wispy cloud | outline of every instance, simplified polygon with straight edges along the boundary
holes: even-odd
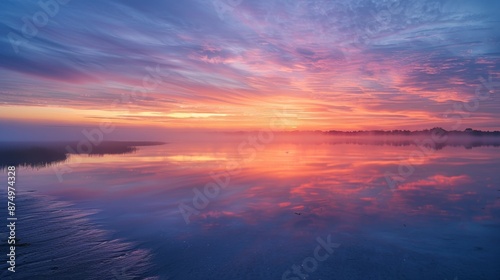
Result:
[[[257,109],[268,110],[264,116],[283,103],[299,113],[298,129],[363,128],[370,125],[389,128],[424,127],[430,123],[447,123],[438,117],[452,102],[464,101],[473,96],[480,77],[500,76],[500,35],[498,19],[500,6],[496,1],[446,1],[442,0],[374,1],[365,0],[353,1],[291,1],[285,0],[263,1],[244,1],[226,12],[221,19],[211,0],[155,1],[144,3],[133,1],[68,1],[32,38],[27,38],[23,32],[28,21],[36,27],[33,16],[44,9],[35,1],[3,1],[0,15],[0,68],[0,106],[24,108],[53,106],[76,110],[93,118],[123,118],[124,122],[146,123],[157,118],[175,120],[177,126],[194,127],[193,120],[203,119],[203,127],[256,128],[266,121],[255,121],[255,115],[242,113]],[[124,109],[111,106],[113,101],[142,84],[146,67],[155,68],[158,64],[168,76],[162,84],[127,108],[127,114],[119,113]],[[498,100],[481,106],[481,110],[469,121],[479,128],[498,128]],[[25,39],[16,52],[9,36],[12,32]],[[3,114],[3,119],[17,116]]]

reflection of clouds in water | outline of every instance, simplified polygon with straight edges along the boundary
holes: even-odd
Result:
[[[325,232],[332,234],[344,248],[332,261],[317,271],[318,275],[327,279],[333,274],[340,279],[349,279],[347,275],[367,276],[404,259],[410,267],[426,267],[436,263],[442,271],[453,271],[450,263],[459,264],[465,271],[463,275],[477,275],[478,268],[490,276],[491,257],[495,248],[487,245],[490,234],[495,233],[495,228],[485,226],[497,222],[500,206],[491,191],[500,179],[495,171],[498,164],[500,148],[488,147],[467,150],[462,147],[447,147],[437,151],[419,166],[418,171],[408,181],[406,187],[394,193],[387,189],[382,176],[385,170],[398,164],[401,156],[415,148],[409,145],[389,145],[330,143],[332,137],[306,144],[291,136],[290,143],[281,143],[278,138],[257,153],[254,160],[246,164],[239,174],[231,176],[229,185],[198,215],[192,217],[190,225],[186,227],[177,207],[179,202],[193,198],[192,188],[201,188],[211,180],[212,165],[181,171],[161,158],[197,155],[197,159],[217,159],[223,162],[221,155],[236,159],[239,141],[193,143],[177,142],[162,146],[152,146],[133,154],[96,158],[93,164],[81,165],[77,172],[79,180],[68,180],[62,185],[41,184],[38,191],[56,193],[65,200],[84,201],[103,211],[102,216],[107,225],[119,229],[121,234],[139,240],[145,240],[155,253],[154,263],[160,265],[160,275],[173,275],[181,279],[237,279],[245,269],[257,280],[261,271],[281,273],[285,267],[273,266],[268,271],[269,261],[288,264],[310,251],[308,241]],[[27,185],[51,181],[42,176],[31,178],[27,173],[24,177]],[[436,270],[417,273],[407,279],[428,279]],[[473,246],[492,249],[471,252],[465,260],[458,257]],[[118,266],[114,274],[127,276],[134,271]],[[380,250],[386,250],[391,255],[378,258]],[[138,230],[119,226],[123,224],[133,224]],[[474,258],[485,257],[483,263],[475,263]],[[358,270],[359,266],[367,267],[365,275]],[[356,260],[346,261],[345,253]],[[402,271],[411,271],[407,266]]]

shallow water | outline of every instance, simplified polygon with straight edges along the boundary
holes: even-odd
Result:
[[[410,159],[420,149],[414,145],[373,145],[368,143],[296,142],[275,141],[254,146],[237,141],[215,142],[179,142],[137,148],[133,153],[96,156],[71,154],[66,161],[42,168],[19,167],[17,172],[19,239],[28,244],[18,249],[16,280],[40,275],[39,279],[295,279],[481,279],[499,279],[500,241],[500,148],[487,146],[466,149],[462,146],[447,146]],[[400,176],[398,186],[389,186],[385,175]],[[1,278],[11,276],[3,263]],[[329,240],[336,245],[327,249],[320,245]],[[55,175],[64,171],[61,182]],[[7,181],[3,171],[1,181]]]

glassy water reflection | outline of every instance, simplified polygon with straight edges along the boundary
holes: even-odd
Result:
[[[466,149],[462,146],[446,146],[412,163],[415,170],[395,190],[389,187],[384,176],[388,172],[397,173],[398,167],[417,147],[410,145],[372,145],[368,143],[288,143],[276,141],[255,149],[241,146],[239,141],[205,143],[169,143],[165,145],[139,147],[134,153],[99,156],[72,155],[64,162],[38,169],[23,167],[18,170],[19,199],[69,204],[61,207],[73,215],[82,214],[79,220],[84,227],[95,232],[78,235],[65,231],[64,217],[55,216],[52,232],[76,236],[73,245],[70,240],[63,245],[69,247],[90,244],[98,235],[103,245],[100,253],[114,260],[100,266],[100,258],[95,259],[94,271],[86,274],[87,278],[104,276],[119,279],[224,279],[374,279],[499,279],[500,241],[500,147],[486,146]],[[65,267],[63,275],[41,260],[37,270],[47,269],[55,277],[81,279],[80,268],[71,250],[60,258],[57,267]],[[42,248],[36,244],[37,230],[26,230],[20,238],[31,245],[21,249],[19,255]],[[33,216],[37,210],[20,203],[19,215]],[[54,174],[63,167],[70,167],[71,171],[64,174],[62,183]],[[330,253],[324,245],[328,240],[339,245]],[[43,241],[57,248],[60,239],[48,239]],[[29,275],[28,266],[19,266],[20,274]],[[90,250],[88,254],[90,260],[96,255]],[[40,208],[55,209],[38,203]],[[214,187],[217,181],[225,188]],[[43,249],[40,254],[51,255]]]

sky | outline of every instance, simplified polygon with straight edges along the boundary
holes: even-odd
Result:
[[[81,127],[98,127],[101,122],[111,122],[114,126],[153,131],[211,130],[215,131],[256,130],[268,127],[274,118],[286,119],[280,130],[424,129],[437,126],[462,130],[468,127],[487,130],[500,130],[500,2],[496,0],[465,1],[419,0],[303,0],[263,0],[105,1],[59,0],[23,1],[3,0],[0,4],[0,127],[15,134],[34,130],[58,132]]]

